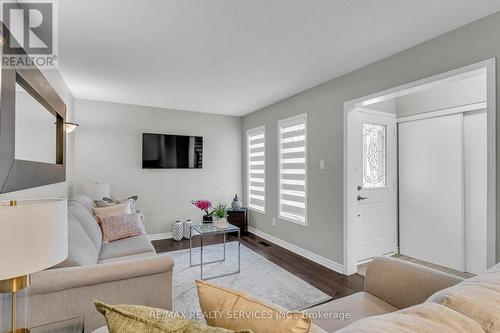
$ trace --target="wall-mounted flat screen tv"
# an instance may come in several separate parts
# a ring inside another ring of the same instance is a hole
[[[202,168],[203,146],[203,137],[195,136],[172,135],[162,134],[143,133],[142,166],[143,169],[198,169]]]

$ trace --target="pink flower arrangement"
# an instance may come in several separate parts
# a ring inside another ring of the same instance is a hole
[[[192,201],[192,205],[193,204],[199,209],[205,211],[206,214],[208,215],[212,214],[208,211],[212,206],[212,205],[210,201],[206,200],[195,200],[197,201]]]

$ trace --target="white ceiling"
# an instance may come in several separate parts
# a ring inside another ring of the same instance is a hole
[[[211,0],[61,0],[59,4],[59,64],[62,75],[76,98],[99,100],[184,110],[233,115],[244,115],[371,63],[500,10],[500,1],[496,0]]]

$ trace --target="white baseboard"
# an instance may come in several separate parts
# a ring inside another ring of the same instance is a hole
[[[172,237],[172,233],[170,232],[166,232],[168,233],[149,234],[148,235],[148,236],[150,240],[151,241],[165,239],[171,239]]]
[[[345,274],[344,266],[310,251],[297,246],[275,237],[264,232],[254,228],[255,227],[248,226],[248,231],[266,240],[282,247],[301,256],[306,258],[323,266],[330,269],[342,274]]]

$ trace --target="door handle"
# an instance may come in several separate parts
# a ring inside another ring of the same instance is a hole
[[[357,197],[357,201],[365,200],[369,197],[363,197],[359,195]]]

